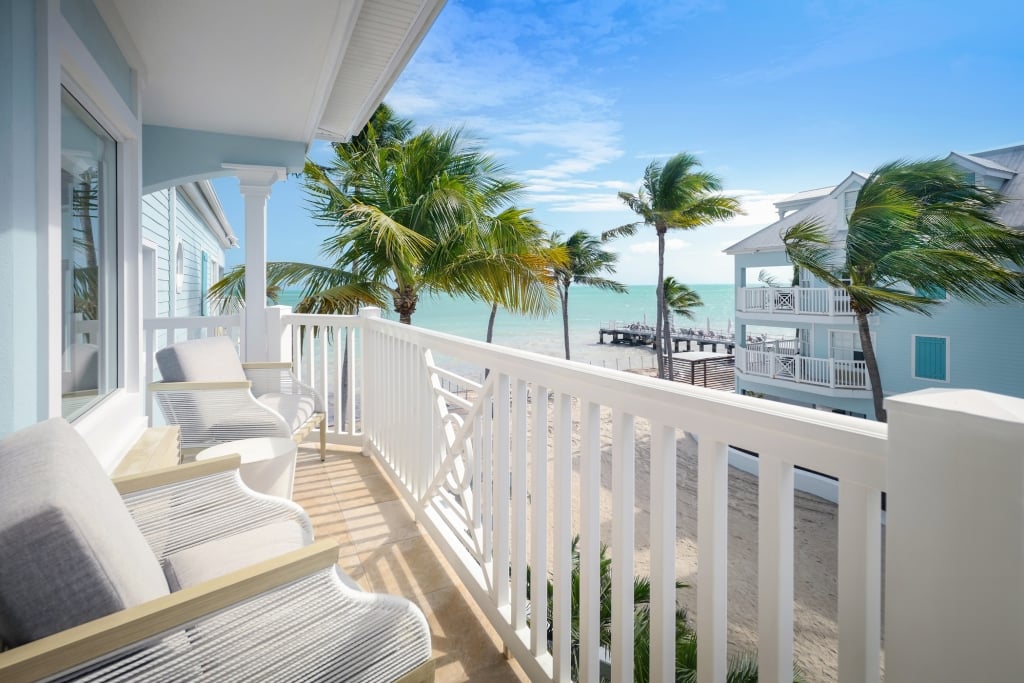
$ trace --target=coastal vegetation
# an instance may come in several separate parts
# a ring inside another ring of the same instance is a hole
[[[569,320],[569,292],[571,284],[581,284],[612,291],[623,293],[627,291],[625,285],[602,276],[605,274],[614,274],[618,255],[603,248],[601,241],[586,231],[580,230],[566,238],[557,231],[550,233],[547,239],[548,246],[552,253],[564,254],[564,260],[560,262],[551,261],[551,271],[561,306],[565,359],[570,361]]]
[[[391,305],[402,323],[410,324],[421,295],[440,293],[465,296],[529,315],[554,309],[555,286],[548,274],[550,257],[531,246],[539,243],[541,232],[527,211],[514,206],[523,189],[493,157],[483,152],[479,143],[460,129],[426,129],[413,135],[411,121],[397,117],[385,104],[381,106],[361,133],[348,143],[334,143],[333,156],[325,165],[306,160],[303,178],[314,218],[334,232],[322,242],[321,253],[329,265],[273,262],[267,264],[268,287],[302,286],[302,299],[295,310],[325,313],[352,313],[361,305]],[[244,298],[244,267],[238,267],[211,288],[211,298],[238,302]]]
[[[665,309],[663,313],[668,323],[670,335],[672,331],[672,315],[684,317],[690,321],[694,318],[696,309],[703,305],[699,295],[690,285],[685,285],[669,275],[662,287],[665,291]],[[668,357],[668,367],[666,371],[670,377],[674,377],[672,367],[672,344],[670,338],[670,343],[665,348],[665,352]]]
[[[875,313],[902,310],[929,315],[947,294],[975,303],[1024,300],[1024,234],[1002,225],[993,211],[1006,200],[995,191],[975,184],[973,179],[948,161],[899,161],[883,164],[869,175],[847,220],[848,226],[844,250],[822,221],[811,219],[796,223],[783,234],[787,255],[795,265],[806,270],[831,287],[846,290],[856,319],[859,337],[871,386],[876,419],[886,422],[882,381],[871,335],[869,316]]]
[[[651,622],[650,615],[651,583],[648,576],[635,576],[633,584],[634,623],[634,683],[647,683],[650,679]],[[697,681],[697,633],[690,625],[687,610],[677,605],[675,609],[675,680],[680,683],[691,683]],[[572,680],[579,680],[580,636],[580,554],[578,548],[579,536],[574,536],[571,547],[570,603],[571,620],[570,627],[570,670]],[[612,643],[612,561],[606,545],[601,544],[599,556],[599,592],[600,598],[599,637],[601,646],[610,650]],[[755,653],[740,652],[729,658],[726,680],[730,683],[756,683],[758,679],[758,665]],[[547,623],[553,623],[554,587],[552,581],[547,581]],[[793,682],[801,683],[802,678],[799,671],[795,671]],[[676,582],[677,590],[686,586],[682,583]],[[528,571],[528,594],[530,589],[530,572]],[[553,634],[549,631],[549,641]]]
[[[628,208],[639,216],[640,220],[605,231],[602,235],[603,240],[635,235],[642,225],[654,227],[658,241],[657,309],[656,338],[659,378],[671,377],[670,370],[666,368],[664,351],[671,348],[670,331],[665,302],[664,280],[665,236],[669,230],[690,230],[719,221],[726,220],[743,211],[737,198],[719,194],[722,187],[722,180],[711,172],[700,170],[700,163],[694,155],[683,152],[672,157],[663,165],[657,161],[651,162],[646,168],[641,186],[637,193],[619,192],[618,196]]]

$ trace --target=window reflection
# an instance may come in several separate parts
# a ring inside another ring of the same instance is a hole
[[[63,416],[70,419],[76,417],[117,386],[117,274],[115,190],[116,186],[116,143],[73,97],[65,91],[62,96],[61,160],[62,206],[62,344],[61,368]]]

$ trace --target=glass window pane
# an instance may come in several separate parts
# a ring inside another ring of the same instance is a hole
[[[63,416],[70,419],[80,415],[118,385],[117,279],[116,216],[116,142],[71,95],[63,91],[61,132],[62,236],[62,351],[61,364]]]

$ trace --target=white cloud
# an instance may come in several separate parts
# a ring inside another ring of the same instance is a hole
[[[632,254],[656,254],[658,250],[658,242],[654,240],[631,244],[626,248],[626,252]],[[665,241],[665,249],[666,253],[680,251],[692,246],[691,242],[676,238],[667,238]]]

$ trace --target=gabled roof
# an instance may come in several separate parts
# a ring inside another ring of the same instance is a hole
[[[724,253],[732,255],[743,253],[783,251],[785,247],[781,235],[788,229],[800,221],[814,219],[828,226],[831,239],[834,244],[841,244],[845,242],[846,234],[846,223],[844,213],[844,193],[852,185],[861,186],[867,176],[858,172],[852,172],[843,182],[831,188],[829,192],[821,196],[811,204],[786,216],[748,237],[725,249]]]
[[[346,139],[362,128],[401,71],[444,5],[444,0],[303,0],[296,2],[266,0],[97,0],[97,6],[120,49],[139,74],[144,101],[142,116],[145,125],[308,143],[315,138]]]
[[[1010,147],[996,149],[975,153],[971,155],[964,155],[976,160],[986,162],[990,168],[998,167],[1009,171],[1013,174],[999,190],[1009,200],[996,211],[997,215],[1004,224],[1019,230],[1024,230],[1024,144]]]
[[[948,158],[949,160],[965,162],[979,166],[991,171],[995,171],[1001,175],[1012,175],[1014,171],[999,163],[980,156],[960,153],[955,152],[951,152]]]

